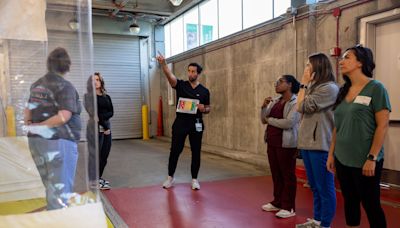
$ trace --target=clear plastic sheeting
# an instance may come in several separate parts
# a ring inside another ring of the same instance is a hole
[[[6,224],[10,227],[106,227],[106,219],[101,205],[98,188],[97,159],[97,131],[95,122],[96,104],[92,82],[93,64],[91,9],[91,0],[68,0],[64,1],[52,0],[0,0],[0,165],[0,226]],[[90,98],[83,102],[84,97]]]

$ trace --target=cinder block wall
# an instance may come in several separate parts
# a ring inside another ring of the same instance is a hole
[[[360,1],[341,0],[328,4],[323,4],[316,8],[316,14],[307,14],[311,8],[306,6],[299,9],[299,19],[294,23],[290,20],[278,20],[237,34],[202,48],[196,49],[169,59],[168,62],[173,63],[174,74],[181,79],[187,79],[186,72],[189,62],[198,62],[204,66],[201,82],[211,91],[211,113],[205,116],[205,132],[203,138],[203,146],[212,148],[213,152],[248,162],[259,164],[266,164],[266,146],[263,142],[264,127],[259,120],[260,106],[264,97],[271,96],[276,96],[273,83],[281,74],[294,74],[300,81],[308,54],[316,52],[321,52],[329,54],[329,49],[336,46],[336,18],[330,13],[323,13],[330,9],[338,7],[345,8],[340,18],[339,35],[339,46],[344,49],[357,43],[358,37],[357,17],[376,11],[389,8],[398,5],[398,1],[383,0],[375,1]],[[175,117],[175,106],[169,106],[167,99],[167,81],[162,78],[160,88],[163,99],[164,123],[164,132],[166,136],[171,137],[171,127]],[[336,59],[330,58],[335,69]],[[354,2],[358,3],[354,6],[350,7]],[[164,77],[159,70],[160,77]]]

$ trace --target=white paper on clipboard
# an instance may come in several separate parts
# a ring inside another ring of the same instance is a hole
[[[182,98],[180,97],[178,101],[177,106],[176,112],[183,113],[192,114],[196,114],[197,112],[197,105],[201,102],[197,99]]]

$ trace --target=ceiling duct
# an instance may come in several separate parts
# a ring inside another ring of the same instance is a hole
[[[96,9],[92,9],[92,14],[96,16],[107,16],[118,21],[125,21],[139,19],[142,21],[146,21],[153,24],[158,24],[167,19],[168,17],[166,16],[153,14],[143,13],[136,13],[132,12],[120,11],[115,15],[112,15],[112,11],[110,10]]]

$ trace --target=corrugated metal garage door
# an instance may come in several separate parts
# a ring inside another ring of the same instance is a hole
[[[88,72],[83,72],[83,68],[82,65],[90,66],[88,62],[81,62],[81,56],[79,48],[79,39],[77,39],[77,34],[61,32],[48,32],[49,46],[42,42],[10,40],[9,45],[10,53],[9,51],[11,95],[12,103],[16,109],[17,131],[17,135],[23,135],[27,132],[23,132],[23,110],[28,99],[29,95],[29,89],[32,83],[44,75],[47,71],[46,62],[48,53],[57,47],[63,47],[68,51],[72,62],[70,72],[66,75],[66,79],[72,82],[76,88],[82,101],[83,95],[86,91],[86,80],[89,75],[89,69],[84,69]],[[83,108],[82,115],[82,138],[85,138],[87,115]]]
[[[136,138],[141,137],[141,92],[139,46],[139,39],[134,37],[113,35],[95,34],[93,38],[94,40],[94,71],[101,72],[105,79],[107,90],[113,101],[115,114],[111,121],[112,123],[113,138],[117,139],[128,138]],[[66,48],[70,55],[72,61],[71,70],[66,78],[71,81],[78,90],[81,100],[83,100],[83,95],[86,91],[86,80],[92,72],[84,71],[82,66],[88,68],[89,62],[85,59],[81,60],[82,55],[79,41],[76,34],[57,31],[48,32],[49,46],[47,51],[41,42],[17,41],[10,41],[9,47],[12,51],[9,56],[10,66],[11,97],[17,111],[17,134],[22,136],[23,114],[21,111],[25,106],[29,93],[29,88],[32,82],[33,82],[46,73],[46,64],[47,52],[52,50],[58,46]],[[85,111],[82,112],[82,137],[85,137],[87,115]]]
[[[42,76],[45,71],[45,63],[43,59],[46,54],[45,54],[42,43],[38,42],[27,41],[23,42],[12,40],[8,43],[8,52],[9,62],[10,84],[11,105],[14,105],[16,117],[17,135],[23,135],[22,127],[23,125],[23,111],[29,96],[29,88],[33,81],[39,78],[38,74]]]
[[[139,39],[131,36],[124,36],[100,34],[94,34],[94,71],[99,72],[103,75],[108,93],[112,99],[114,107],[114,116],[111,120],[113,138],[117,139],[128,138],[138,138],[142,136],[141,117],[141,100],[142,95],[141,90],[140,63]]]

